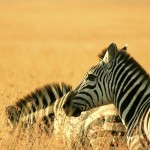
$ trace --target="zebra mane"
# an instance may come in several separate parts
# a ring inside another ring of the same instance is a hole
[[[118,54],[116,55],[120,55],[122,60],[123,59],[127,62],[125,63],[132,64],[133,64],[134,68],[138,68],[138,70],[139,70],[141,75],[142,75],[147,79],[148,79],[150,83],[150,76],[140,64],[131,56],[130,57],[130,53],[129,55],[123,47],[122,49],[118,50]],[[104,57],[108,49],[109,48],[104,48],[106,49],[103,49],[101,53],[98,54],[98,56],[101,62],[102,59],[103,60]]]
[[[101,51],[102,52],[98,54],[99,59],[102,60],[103,60],[104,57],[108,49],[109,48],[105,48]]]
[[[103,60],[104,57],[108,49],[108,47],[103,49],[102,49],[101,53],[98,54],[99,59],[102,60]],[[122,52],[126,52],[127,46],[124,47],[118,50],[119,53],[119,51]]]
[[[129,61],[126,62],[129,64],[133,64],[134,68],[138,68],[136,69],[138,70],[140,75],[142,75],[146,80],[147,78],[147,80],[149,83],[150,85],[150,76],[146,71],[134,58],[129,55],[131,54],[126,54],[126,55],[125,59]]]
[[[66,84],[62,82],[61,84],[56,83],[48,84],[42,87],[37,89],[33,92],[32,92],[19,100],[20,101],[17,101],[15,105],[16,107],[17,108],[22,109],[24,107],[28,107],[28,106],[33,99],[34,99],[35,103],[38,107],[39,103],[39,101],[37,96],[38,96],[43,99],[44,105],[43,107],[47,107],[48,103],[47,105],[47,101],[46,101],[44,96],[43,95],[43,91],[47,91],[47,92],[50,97],[50,104],[53,104],[56,100],[55,91],[57,94],[57,95],[61,96],[59,97],[63,96],[63,92],[65,89],[66,93],[70,91],[72,88],[71,86]],[[35,111],[37,110],[33,110],[33,112]]]

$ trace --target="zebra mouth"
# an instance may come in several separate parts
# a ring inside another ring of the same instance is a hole
[[[81,112],[81,108],[73,106],[73,101],[71,100],[73,100],[76,93],[74,92],[70,92],[70,93],[67,98],[66,102],[64,103],[63,108],[67,116],[69,117],[73,116],[74,117],[79,117],[80,116],[82,111]]]

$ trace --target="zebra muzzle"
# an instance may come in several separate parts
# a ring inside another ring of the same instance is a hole
[[[71,102],[69,99],[63,106],[63,108],[65,112],[68,117],[72,117],[70,116],[76,117],[80,116],[82,111],[81,110],[80,108],[74,107],[73,107]]]
[[[80,108],[73,106],[73,101],[74,97],[76,94],[76,92],[71,92],[67,98],[66,102],[64,103],[63,108],[65,112],[68,117],[72,117],[70,116],[76,117],[80,116],[82,111],[81,110]]]

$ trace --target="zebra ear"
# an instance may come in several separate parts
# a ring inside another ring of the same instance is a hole
[[[11,114],[12,112],[16,112],[17,111],[15,107],[16,106],[10,105],[6,107],[6,113]]]
[[[103,61],[107,64],[107,63],[111,63],[111,61],[112,61],[116,58],[117,52],[117,47],[115,43],[111,43],[109,46],[107,51],[104,57]]]
[[[17,124],[19,120],[17,113],[17,108],[15,106],[11,105],[7,107],[5,111],[6,113],[6,117],[7,121],[12,129],[13,128],[17,125]]]
[[[128,46],[128,44],[127,44],[120,50],[126,51]]]

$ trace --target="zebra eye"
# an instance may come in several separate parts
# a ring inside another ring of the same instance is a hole
[[[92,74],[88,74],[88,75],[87,79],[91,81],[95,81],[96,77],[96,76]]]

